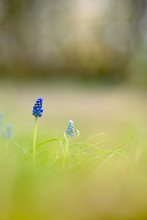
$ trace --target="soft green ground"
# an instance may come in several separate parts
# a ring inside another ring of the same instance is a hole
[[[36,83],[35,85],[18,83],[1,83],[0,90],[1,110],[5,115],[4,125],[10,122],[14,125],[14,131],[15,135],[13,139],[8,141],[0,140],[0,171],[1,175],[0,188],[0,219],[5,220],[47,220],[113,220],[136,220],[147,219],[147,152],[147,103],[146,94],[124,88],[88,88],[63,84],[58,84]],[[80,139],[74,138],[70,140],[70,153],[69,157],[64,163],[60,143],[49,143],[37,149],[36,164],[37,165],[33,166],[31,154],[34,118],[31,114],[32,106],[37,97],[44,97],[44,107],[45,111],[43,116],[39,121],[38,142],[48,138],[58,137],[63,140],[64,138],[63,134],[66,128],[69,118],[75,120],[75,127],[80,130]]]

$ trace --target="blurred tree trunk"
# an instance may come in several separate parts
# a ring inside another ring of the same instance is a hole
[[[131,30],[132,34],[131,35],[131,46],[130,57],[131,55],[130,64],[130,70],[129,68],[130,74],[130,80],[134,82],[138,85],[145,86],[146,88],[147,78],[147,69],[146,65],[147,59],[146,57],[147,43],[146,39],[144,38],[144,34],[147,34],[146,29],[147,22],[143,22],[146,20],[147,12],[147,0],[130,0],[131,16]]]
[[[23,55],[23,33],[22,35],[23,24],[24,18],[25,20],[26,13],[28,9],[31,5],[34,2],[31,0],[6,0],[4,1],[5,15],[3,20],[1,23],[1,29],[4,34],[5,32],[5,36],[7,36],[6,40],[8,45],[7,49],[10,51],[6,52],[12,55],[10,56],[13,57],[12,62],[21,59]]]
[[[135,41],[135,45],[138,46],[140,45],[141,41],[141,30],[143,27],[142,28],[141,23],[146,13],[147,7],[147,0],[130,0],[131,17],[132,34],[132,38],[133,37]]]

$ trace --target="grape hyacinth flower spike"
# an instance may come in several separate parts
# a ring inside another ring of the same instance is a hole
[[[0,127],[2,127],[3,123],[4,117],[3,113],[0,112]]]
[[[68,122],[68,126],[66,130],[66,136],[69,137],[74,137],[76,133],[77,133],[77,134],[79,138],[80,133],[79,130],[75,130],[74,125],[74,121],[73,120],[69,120]]]
[[[67,158],[68,158],[69,154],[69,138],[76,136],[75,135],[75,133],[77,133],[79,137],[79,130],[75,130],[74,125],[74,121],[73,120],[69,120],[68,123],[68,124],[65,134],[64,133],[66,144],[64,150],[64,154],[63,161],[64,163]]]
[[[68,125],[66,132],[66,135],[72,137],[75,135],[74,124],[73,120],[69,120]]]
[[[33,115],[35,116],[35,123],[34,128],[33,143],[33,160],[35,161],[36,148],[37,132],[37,128],[38,126],[37,121],[38,123],[38,118],[42,117],[43,111],[44,111],[43,109],[43,105],[42,107],[43,103],[43,99],[42,98],[38,98],[35,103],[33,107],[32,114]]]
[[[8,124],[3,132],[3,134],[2,134],[4,139],[5,139],[7,140],[12,139],[13,135],[13,125],[12,124]]]
[[[2,135],[2,129],[4,117],[3,113],[0,112],[0,135]]]
[[[35,103],[33,107],[32,114],[37,118],[38,117],[42,117],[43,110],[42,106],[43,100],[42,98],[38,98]]]

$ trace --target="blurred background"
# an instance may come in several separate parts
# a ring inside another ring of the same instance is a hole
[[[147,85],[147,58],[146,54],[147,48],[147,0],[53,0],[0,0],[0,77],[33,78],[58,78],[79,79],[87,81],[92,81],[116,83],[132,83],[143,86]]]
[[[147,109],[147,0],[0,0],[0,98],[1,102],[0,113],[0,196],[0,220],[41,220],[44,215],[45,219],[60,220],[147,220],[147,214]],[[32,113],[32,106],[38,97],[44,97],[43,106],[45,110],[43,116],[39,121],[37,143],[47,139],[57,137],[63,140],[69,118],[75,122],[75,129],[80,130],[80,137],[70,140],[70,148],[71,158],[65,167],[61,166],[58,156],[59,146],[55,143],[47,144],[37,151],[37,158],[40,166],[38,171],[30,166],[34,120]],[[3,140],[1,135],[12,123],[14,136],[12,140]]]

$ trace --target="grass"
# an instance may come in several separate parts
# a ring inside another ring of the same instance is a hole
[[[82,88],[54,85],[5,84],[0,87],[1,110],[5,115],[4,127],[9,122],[13,124],[14,130],[14,138],[11,140],[6,140],[0,139],[0,171],[1,175],[0,190],[0,219],[20,220],[40,220],[44,219],[57,220],[124,220],[147,219],[147,190],[146,186],[147,182],[147,138],[146,109],[147,105],[146,98],[146,94],[124,89],[96,89],[90,90]],[[32,106],[36,97],[44,97],[44,107],[45,111],[43,117],[39,120],[36,153],[36,161],[35,166],[32,160],[32,143],[34,119],[31,114]],[[64,133],[69,119],[75,120],[75,128],[80,130],[80,138],[70,138],[69,143],[69,154],[64,161],[64,151],[65,143]]]

